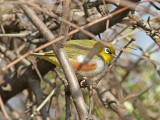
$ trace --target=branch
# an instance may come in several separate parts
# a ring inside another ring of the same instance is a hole
[[[154,2],[150,2],[150,4],[156,8],[158,10],[160,10],[160,7],[155,4]]]
[[[114,14],[110,19],[109,27],[111,27],[116,24],[121,22],[124,17],[128,17],[127,16],[131,9],[129,9],[131,6],[133,10],[135,8],[137,4],[134,3],[136,3],[140,1],[141,0],[131,0],[134,1],[130,3],[135,5],[133,6],[129,5],[129,4],[124,7],[125,9],[127,6],[127,9],[123,10],[125,11],[118,12],[116,16]],[[100,21],[100,22],[91,26],[85,29],[95,35],[99,34],[105,31],[106,29],[106,21]],[[88,36],[82,32],[81,31],[73,35],[72,39],[88,39],[91,37],[89,36]],[[117,11],[121,10],[123,7],[119,6],[120,7],[116,7],[118,8],[116,9],[111,13],[109,14],[112,14],[116,12]],[[104,19],[106,17],[105,15]]]
[[[106,88],[101,86],[102,87],[97,87],[97,88],[96,90],[99,97],[101,101],[105,107],[105,108],[109,108],[108,107],[112,110],[117,113],[119,117],[123,120],[137,120],[133,117],[135,116],[133,116],[127,112],[127,111],[120,103],[112,94],[109,90],[106,90]]]
[[[76,108],[80,118],[85,120],[87,117],[87,110],[85,106],[84,100],[80,89],[78,81],[75,74],[74,73],[73,69],[69,63],[69,61],[65,51],[63,50],[65,49],[58,49],[60,46],[53,45],[53,49],[63,69],[69,84],[71,92],[71,95],[75,104]],[[55,38],[51,31],[47,28],[45,24],[41,21],[33,10],[27,6],[22,4],[18,4],[25,13],[31,21],[36,27],[40,32],[46,40],[51,41]]]
[[[129,18],[131,18],[131,21],[132,25],[137,26],[143,29],[146,33],[147,34],[150,36],[159,47],[160,49],[160,36],[159,31],[154,29],[150,24],[150,20],[148,17],[148,23],[143,20],[139,15],[135,14],[131,14],[130,13]]]

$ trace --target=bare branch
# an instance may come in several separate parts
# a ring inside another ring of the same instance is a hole
[[[60,46],[53,45],[53,48],[56,55],[63,69],[69,84],[71,92],[71,95],[75,104],[77,110],[80,118],[82,119],[86,119],[87,117],[87,112],[83,98],[79,85],[78,81],[74,73],[73,69],[69,63],[68,57],[67,57],[66,53],[63,48],[61,50]],[[35,12],[30,8],[25,5],[19,4],[19,5],[29,18],[32,22],[37,28],[41,33],[48,41],[51,41],[56,38],[54,36],[52,33],[46,26],[37,16]]]

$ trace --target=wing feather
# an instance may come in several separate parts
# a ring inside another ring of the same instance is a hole
[[[68,41],[66,44],[66,45],[65,49],[67,54],[70,59],[71,60],[77,56],[78,54],[81,55],[87,55],[90,49],[94,47],[94,45],[98,42],[91,40],[70,40],[72,41]],[[34,55],[38,57],[39,58],[44,59],[58,66],[60,65],[55,55],[53,50],[50,51],[41,53],[35,53],[31,54]]]

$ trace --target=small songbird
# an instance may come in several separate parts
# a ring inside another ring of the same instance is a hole
[[[110,47],[105,47],[96,41],[90,40],[69,40],[71,41],[67,41],[66,44],[65,49],[72,66],[77,76],[91,78],[101,73],[104,68],[107,64],[111,63],[114,58],[115,52],[115,50],[112,44],[110,44]],[[35,53],[31,54],[38,57],[38,58],[46,60],[60,67],[60,64],[53,51],[53,50],[50,51],[42,53]]]

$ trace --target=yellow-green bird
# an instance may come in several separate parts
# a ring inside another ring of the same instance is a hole
[[[78,76],[91,78],[102,72],[102,71],[106,65],[107,64],[111,63],[114,58],[115,50],[113,46],[111,44],[111,47],[105,47],[96,41],[90,40],[69,40],[71,41],[67,41],[66,44],[65,49],[70,61],[73,68],[75,72]],[[56,66],[60,66],[60,64],[53,51],[47,51],[49,52],[39,53],[33,53],[33,55],[38,57],[39,58],[46,60],[56,65]]]

